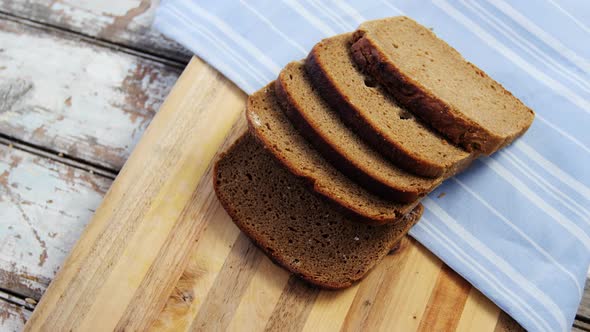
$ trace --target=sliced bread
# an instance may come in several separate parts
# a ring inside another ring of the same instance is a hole
[[[365,188],[376,193],[381,196],[403,202],[411,202],[428,193],[436,186],[442,182],[442,178],[424,178],[402,170],[368,145],[348,127],[343,122],[335,109],[330,108],[313,87],[306,74],[303,62],[292,62],[283,69],[275,82],[275,92],[285,114],[290,118],[291,122],[308,141],[337,169],[360,184]]]
[[[273,82],[249,97],[247,102],[246,113],[250,130],[272,154],[295,175],[305,179],[311,186],[313,190],[338,206],[359,221],[372,224],[381,224],[395,222],[402,216],[411,211],[418,202],[417,200],[409,203],[397,203],[377,196],[369,192],[337,170],[313,148],[307,140],[293,127],[288,118],[281,109],[274,92]]]
[[[439,135],[398,105],[382,88],[371,81],[358,70],[350,55],[350,46],[353,34],[344,34],[323,40],[314,46],[306,61],[306,69],[315,86],[327,102],[340,113],[342,119],[377,150],[402,168],[417,175],[434,177],[447,176],[453,174],[467,166],[471,160],[470,154],[451,144],[443,137]]]
[[[281,165],[276,162],[271,154],[249,135],[245,135],[236,142],[216,163],[214,175],[214,185],[216,193],[221,203],[238,227],[260,248],[276,262],[310,283],[323,287],[336,289],[350,286],[355,281],[360,279],[393,248],[419,218],[423,209],[421,205],[397,223],[383,226],[370,226],[352,222],[337,210],[333,209],[306,189],[302,179],[297,178]]]
[[[480,69],[463,58],[456,50],[440,39],[429,29],[406,17],[394,17],[362,23],[354,35],[354,43],[351,48],[354,59],[360,68],[372,76],[389,90],[400,104],[418,116],[452,141],[468,150],[489,154],[511,142],[525,132],[533,122],[534,112]]]

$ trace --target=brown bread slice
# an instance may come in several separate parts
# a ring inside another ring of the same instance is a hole
[[[248,98],[246,113],[250,130],[274,156],[294,174],[299,177],[304,178],[316,192],[338,206],[359,221],[372,224],[381,224],[395,222],[402,216],[408,213],[418,204],[418,200],[408,203],[397,203],[377,196],[369,192],[337,170],[313,148],[305,138],[295,129],[281,109],[276,98],[273,87],[274,82],[255,93]]]
[[[500,84],[491,78],[480,69],[465,60],[456,50],[440,39],[429,29],[406,17],[395,17],[362,23],[355,33],[355,42],[351,49],[355,60],[359,66],[388,88],[399,102],[455,143],[459,144],[468,150],[490,154],[509,143],[524,133],[533,121],[534,113]]]
[[[312,194],[306,189],[302,179],[298,179],[281,165],[250,135],[244,135],[216,162],[214,184],[216,193],[221,203],[238,227],[259,247],[276,262],[305,280],[318,286],[336,289],[347,287],[361,278],[393,248],[419,218],[423,210],[421,204],[397,223],[381,226],[370,226],[352,222],[337,210],[333,209],[317,196]]]
[[[341,121],[337,111],[329,107],[312,86],[306,73],[303,62],[291,62],[281,72],[275,83],[275,92],[285,114],[290,118],[291,122],[308,141],[337,169],[360,184],[365,188],[387,198],[403,202],[411,202],[426,194],[442,182],[442,178],[425,178],[406,172],[395,165],[369,146],[357,135]]]
[[[466,167],[472,159],[469,153],[453,145],[402,108],[380,87],[369,81],[357,68],[350,55],[350,45],[352,41],[352,34],[344,34],[323,40],[314,46],[306,61],[306,68],[310,78],[323,97],[333,108],[338,110],[343,120],[377,150],[402,168],[417,175],[435,177],[451,175]]]

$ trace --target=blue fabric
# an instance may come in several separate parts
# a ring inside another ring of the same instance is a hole
[[[411,230],[411,234],[526,328],[533,331],[564,331],[570,329],[582,295],[590,256],[590,42],[590,2],[546,0],[533,1],[481,0],[477,1],[355,0],[338,1],[306,0],[253,0],[233,1],[211,0],[167,0],[158,10],[155,26],[167,35],[183,44],[220,71],[249,94],[275,78],[281,67],[293,60],[304,58],[315,42],[325,37],[352,30],[364,20],[404,14],[427,26],[536,111],[536,119],[525,136],[492,157],[479,159],[466,173],[449,180],[423,201],[426,209],[423,219]]]

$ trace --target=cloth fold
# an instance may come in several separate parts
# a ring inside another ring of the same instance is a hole
[[[571,328],[584,288],[590,257],[590,101],[590,29],[590,2],[549,0],[508,2],[504,0],[455,1],[451,0],[345,0],[280,0],[225,1],[217,0],[168,0],[161,3],[154,23],[156,28],[193,51],[248,93],[252,93],[274,79],[282,67],[290,61],[304,58],[313,45],[322,38],[353,30],[364,20],[405,14],[428,27],[513,93],[536,112],[535,121],[524,137],[491,157],[481,158],[466,172],[447,181],[424,200],[425,214],[410,234],[466,279],[529,331],[565,331]]]

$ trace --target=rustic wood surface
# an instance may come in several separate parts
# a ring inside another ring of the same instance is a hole
[[[21,331],[24,327],[26,322],[33,312],[27,308],[27,303],[22,300],[11,296],[0,291],[0,331]]]
[[[0,281],[1,288],[38,300],[41,296],[102,199],[113,180],[54,161],[0,144]]]
[[[151,26],[159,0],[109,0],[91,1],[69,0],[0,0],[0,11],[16,16],[51,25],[143,51],[187,63],[192,54],[177,43],[167,38],[150,27]]]
[[[0,175],[10,166],[13,154],[22,157],[36,172],[29,173],[23,164],[10,172],[11,184],[19,189],[0,187],[0,265],[11,269],[0,269],[0,331],[20,330],[83,228],[88,222],[102,196],[167,93],[190,53],[150,28],[157,1],[0,0],[0,92],[0,111],[8,108],[4,98],[18,96],[31,82],[35,92],[26,91],[25,96],[9,106],[11,112],[21,111],[20,106],[37,115],[23,112],[9,121],[4,121],[0,112],[0,126],[14,127],[17,120],[23,128],[12,128],[10,134],[0,127],[0,151],[9,150],[0,159]],[[326,306],[336,296],[332,293],[317,293],[312,309],[303,305],[300,297],[283,296],[283,288],[308,296],[308,291],[254,249],[247,261],[256,265],[256,270],[249,269],[250,281],[236,286],[242,295],[240,303],[228,301],[233,306],[231,317],[221,319],[228,328],[234,330],[240,327],[264,328],[271,316],[295,313],[300,320],[306,314],[305,331],[333,324],[324,317],[346,310],[346,305]],[[229,275],[218,281],[218,273],[232,249],[221,244],[238,240],[237,244],[250,248],[232,224],[208,223],[202,234],[210,241],[199,241],[191,253],[190,264],[183,273],[155,326],[194,325],[199,324],[179,319],[185,315],[196,322],[203,299],[201,294],[218,282],[225,283],[236,276]],[[466,299],[462,296],[446,299],[447,307],[438,310],[427,305],[423,315],[431,318],[449,315],[463,303],[463,311],[470,311],[486,298],[470,294]],[[55,191],[48,190],[42,195],[22,194],[32,200],[7,210],[1,207],[10,190],[19,194],[30,184],[47,189],[53,185]],[[441,326],[421,325],[419,329],[456,326],[462,331],[478,320],[490,320],[497,316],[493,310],[471,321],[428,320]],[[573,330],[590,332],[590,301],[587,288]],[[88,68],[99,68],[113,62],[117,80],[109,81],[97,78]],[[360,305],[353,291],[345,291],[343,304],[353,301],[366,318],[371,310]],[[43,250],[32,229],[44,236],[47,256],[42,267],[38,266]],[[510,330],[514,322],[500,312],[498,329]],[[451,287],[457,295],[467,283],[454,281],[439,287],[438,282],[433,288]],[[224,212],[211,203],[201,207],[215,218]],[[90,192],[91,185],[82,179],[88,177],[101,183],[101,191]],[[24,214],[34,226],[26,233],[18,234],[13,229],[26,226]],[[49,125],[42,133],[23,119],[38,123],[45,120]],[[257,307],[244,305],[250,299],[263,296]],[[293,311],[274,310],[280,301],[279,309],[289,306],[298,307]],[[151,97],[150,111],[140,101]],[[79,58],[86,56],[98,57],[100,61],[94,62]],[[96,96],[79,86],[95,87]],[[212,250],[221,254],[218,258],[206,257]],[[111,116],[125,126],[112,126]],[[17,44],[22,36],[31,43]],[[106,153],[95,157],[93,148]],[[242,257],[233,253],[231,264]],[[68,180],[70,172],[78,182]],[[378,294],[374,288],[366,297]],[[109,135],[119,136],[117,140],[109,139]],[[47,61],[47,55],[54,56],[53,61]],[[104,95],[113,102],[104,103]],[[47,234],[61,234],[53,238]],[[76,102],[76,96],[85,98]],[[440,298],[446,292],[437,292]]]
[[[178,69],[149,60],[116,51],[71,38],[64,34],[48,32],[7,20],[0,20],[0,133],[15,139],[114,170],[120,169],[179,75]]]
[[[215,200],[210,190],[204,192],[205,185],[198,186],[199,181],[237,117],[243,110],[245,95],[213,69],[195,58],[183,74],[115,181],[95,215],[27,323],[29,330],[68,330],[72,328],[107,330],[125,327],[133,330],[146,328],[161,310],[186,265],[190,250],[203,228],[203,223],[194,219],[203,218],[200,205],[196,202]]]
[[[582,321],[577,319],[574,323],[572,329],[572,331],[578,331],[576,332],[586,331],[590,331],[590,322],[587,320]]]

